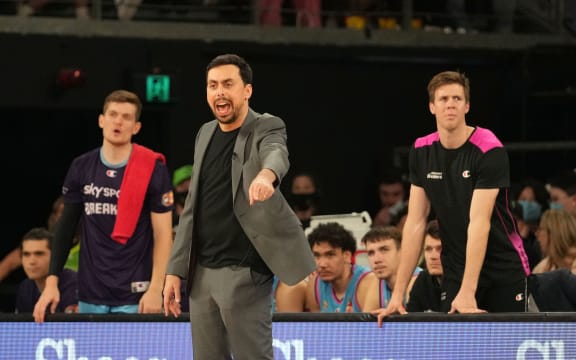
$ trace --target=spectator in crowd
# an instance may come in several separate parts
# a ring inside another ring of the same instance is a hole
[[[20,283],[17,294],[16,301],[15,312],[20,313],[32,313],[35,305],[45,287],[46,279],[49,274],[50,257],[53,234],[45,228],[33,228],[24,235],[21,243],[22,265],[27,276],[27,278]],[[65,312],[70,313],[77,312],[78,297],[77,286],[77,272],[65,268],[60,275],[60,280],[58,285],[61,299],[56,308],[56,312]]]
[[[320,195],[319,187],[315,178],[312,174],[304,172],[295,174],[291,181],[290,188],[287,199],[299,220],[301,221],[303,228],[309,227],[312,215],[317,214],[318,210]]]
[[[253,92],[251,67],[243,58],[235,54],[221,54],[212,59],[206,68],[206,98],[215,119],[203,124],[196,136],[194,156],[194,169],[187,199],[179,224],[165,278],[164,295],[165,315],[180,315],[180,291],[182,280],[187,278],[193,353],[197,359],[273,359],[272,316],[272,286],[274,273],[283,282],[292,285],[304,279],[313,271],[314,263],[302,226],[278,187],[289,168],[286,127],[282,119],[269,113],[261,114],[251,109],[249,102]]]
[[[416,140],[410,150],[409,161],[411,188],[409,197],[408,216],[404,228],[400,264],[395,288],[387,308],[376,311],[379,327],[384,317],[394,313],[406,313],[404,306],[405,293],[420,256],[429,214],[432,208],[439,222],[443,249],[442,256],[443,272],[442,290],[446,295],[442,300],[442,312],[456,313],[509,312],[526,312],[526,279],[530,271],[520,235],[515,231],[515,221],[509,209],[509,194],[510,180],[508,155],[500,140],[488,129],[466,125],[466,116],[470,107],[470,87],[468,78],[461,72],[445,71],[435,75],[428,84],[429,109],[436,119],[437,131]]]
[[[576,216],[576,170],[569,170],[558,174],[547,182],[547,186],[550,196],[550,208],[555,209],[563,208],[564,209],[574,216]]]
[[[542,258],[541,249],[535,234],[542,212],[549,208],[549,195],[543,182],[534,178],[528,177],[519,182],[514,200],[511,204],[511,209],[516,219],[518,227],[518,231],[523,240],[525,249],[527,254],[531,270]]]
[[[424,256],[424,268],[418,275],[412,287],[406,309],[409,312],[441,312],[441,288],[443,272],[441,259],[442,245],[440,237],[439,225],[437,220],[432,220],[428,222],[425,235],[423,252]]]
[[[0,311],[7,311],[12,312],[14,309],[15,299],[17,288],[20,282],[27,277],[22,267],[22,262],[21,245],[18,245],[0,260]],[[60,196],[53,202],[50,214],[47,219],[47,226],[48,230],[53,231],[53,227],[61,213],[63,206],[63,198]],[[77,272],[77,257],[74,256],[76,247],[70,249],[70,254],[65,267]]]
[[[537,225],[542,212],[548,209],[550,200],[549,194],[544,183],[536,178],[528,177],[521,180],[517,186],[518,188],[515,200],[519,202],[525,210],[526,215],[525,220],[529,223]]]
[[[50,269],[45,288],[34,309],[34,319],[43,323],[47,307],[53,314],[61,298],[58,288],[59,278],[78,225],[82,221],[81,233],[80,262],[78,273],[79,313],[158,313],[162,311],[162,288],[166,266],[172,243],[173,190],[164,156],[145,147],[132,142],[132,137],[138,133],[142,126],[140,116],[142,104],[137,95],[126,90],[115,90],[104,99],[103,111],[97,120],[103,135],[103,145],[73,159],[63,184],[64,208],[56,227],[51,254]]]
[[[544,257],[534,268],[533,273],[528,280],[528,286],[530,294],[529,301],[529,311],[544,312],[567,311],[576,311],[576,221],[574,200],[576,196],[576,181],[573,170],[556,175],[548,184],[548,189],[551,199],[550,209],[546,210],[542,215],[536,233]]]
[[[395,226],[374,227],[367,232],[363,237],[361,241],[366,250],[372,271],[379,280],[378,285],[370,288],[367,298],[362,310],[366,312],[386,307],[390,301],[391,295],[396,283],[396,278],[400,257],[400,253],[402,238],[402,232]],[[417,266],[405,293],[405,304],[408,300],[411,288],[418,275],[422,269]]]
[[[374,216],[372,222],[373,226],[379,226],[390,225],[395,216],[407,205],[406,200],[407,200],[406,183],[402,177],[400,169],[393,168],[385,172],[381,177],[378,184],[378,194],[380,207]]]
[[[573,263],[576,259],[576,218],[563,209],[549,209],[542,215],[536,235],[541,246],[542,253],[544,257],[534,268],[533,273],[539,273],[546,272],[558,269],[570,269]]]
[[[540,244],[535,234],[537,227],[533,229],[532,224],[525,220],[525,212],[530,211],[524,204],[524,207],[520,201],[511,201],[510,208],[512,213],[516,221],[518,232],[523,241],[523,245],[527,255],[530,269],[533,269],[542,259],[542,253]]]
[[[531,274],[528,281],[529,297],[529,312],[571,312],[576,311],[576,261],[572,264],[572,269],[561,269],[539,273]]]
[[[336,222],[321,223],[308,234],[309,243],[316,262],[316,270],[310,277],[307,288],[307,304],[311,312],[362,312],[362,306],[366,303],[369,289],[377,284],[375,276],[368,268],[352,263],[353,255],[356,251],[356,241],[352,233]]]

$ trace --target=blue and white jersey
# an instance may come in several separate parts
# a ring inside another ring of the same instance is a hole
[[[324,281],[320,277],[316,277],[315,284],[315,294],[316,302],[319,304],[321,312],[360,312],[362,311],[357,298],[357,290],[359,282],[367,275],[370,273],[370,269],[359,265],[352,265],[352,277],[349,283],[343,298],[339,299],[334,292],[331,283]]]
[[[387,281],[384,279],[379,279],[379,295],[380,293],[379,300],[380,308],[386,308],[391,298],[392,293],[392,289],[388,285]],[[416,278],[423,269],[417,266],[412,275],[411,280]],[[405,297],[404,301],[404,305],[408,304],[407,303],[407,299]]]

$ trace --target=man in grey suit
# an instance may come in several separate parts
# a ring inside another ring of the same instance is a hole
[[[315,269],[315,263],[300,222],[281,193],[278,185],[288,170],[289,166],[285,123],[274,115],[257,113],[248,106],[252,92],[252,70],[245,60],[235,54],[224,54],[214,58],[206,67],[207,101],[216,119],[203,124],[196,137],[194,159],[194,171],[167,269],[164,290],[165,315],[180,315],[180,293],[181,279],[187,279],[194,359],[231,359],[240,360],[273,359],[272,334],[272,293],[273,273],[288,284],[295,284],[308,276]]]

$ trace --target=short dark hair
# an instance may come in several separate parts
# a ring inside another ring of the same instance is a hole
[[[380,241],[384,239],[392,239],[395,241],[397,249],[401,247],[402,234],[400,230],[395,226],[389,225],[387,226],[376,226],[370,229],[361,239],[361,243],[365,245],[369,243],[374,243]]]
[[[566,192],[569,196],[576,195],[576,172],[573,170],[568,170],[558,174],[548,181],[548,185],[551,187],[555,187],[561,189]]]
[[[392,168],[387,168],[382,171],[379,176],[378,183],[381,184],[394,184],[398,183],[405,184],[406,180],[406,176],[400,168],[396,167],[390,167]]]
[[[33,240],[47,240],[48,244],[48,248],[51,249],[51,245],[53,238],[53,233],[47,229],[43,227],[38,227],[30,229],[28,232],[26,232],[22,238],[21,245],[20,243],[20,248],[22,248],[22,244],[24,241]]]
[[[518,200],[518,197],[522,191],[526,188],[531,188],[535,196],[535,200],[541,207],[543,212],[545,210],[549,207],[549,194],[547,190],[544,182],[538,179],[531,177],[525,177],[518,183],[516,191],[513,198],[514,200]]]
[[[462,85],[464,89],[466,103],[470,101],[470,84],[469,80],[464,73],[457,71],[445,71],[435,75],[428,84],[427,88],[430,102],[434,102],[435,91],[440,87],[446,85],[453,84],[457,84]]]
[[[252,70],[250,66],[245,59],[235,54],[224,54],[217,56],[208,63],[206,70],[206,76],[212,68],[224,65],[236,65],[239,69],[240,76],[244,84],[252,84],[252,80],[253,76]]]
[[[440,231],[439,224],[438,220],[434,219],[435,220],[431,220],[427,223],[426,230],[426,234],[436,239],[440,239]]]
[[[316,244],[327,242],[333,247],[342,249],[342,251],[350,251],[353,255],[356,250],[356,241],[352,233],[339,223],[335,222],[329,222],[327,223],[320,223],[308,234],[308,240],[311,248]]]
[[[110,103],[114,102],[119,103],[130,103],[136,106],[136,121],[140,121],[140,117],[142,108],[142,103],[138,95],[132,92],[125,90],[116,90],[112,92],[105,98],[103,106],[103,114],[105,113]]]

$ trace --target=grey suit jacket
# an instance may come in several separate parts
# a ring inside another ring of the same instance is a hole
[[[315,262],[309,245],[300,222],[283,196],[278,185],[287,172],[289,166],[285,123],[279,118],[269,114],[259,114],[250,109],[240,130],[234,147],[231,172],[233,188],[234,213],[244,231],[268,267],[284,282],[291,285],[303,279],[315,269]],[[218,123],[216,119],[203,125],[196,136],[194,159],[194,170],[184,209],[180,217],[173,247],[166,273],[188,279],[188,288],[190,288],[195,264],[194,237],[194,220],[197,195],[199,174],[206,149]],[[253,206],[249,206],[248,190],[251,182],[263,167],[273,171],[277,177],[276,189],[272,197],[263,202],[256,202]]]

